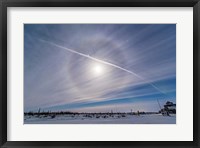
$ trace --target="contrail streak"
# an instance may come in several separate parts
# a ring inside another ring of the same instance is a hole
[[[77,54],[79,55],[87,58],[100,63],[114,67],[126,72],[135,76],[139,78],[149,84],[157,90],[162,93],[166,95],[166,93],[161,90],[149,81],[144,79],[144,78],[133,72],[117,65],[113,64],[109,62],[104,61],[90,56],[82,53],[80,52],[78,52],[72,49],[67,48],[51,42],[40,39],[40,41],[45,42],[52,45],[62,49],[64,49],[72,53]]]

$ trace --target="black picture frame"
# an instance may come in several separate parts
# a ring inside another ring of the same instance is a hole
[[[0,5],[0,13],[1,11],[0,20],[0,28],[1,32],[0,41],[0,77],[1,77],[0,82],[0,147],[5,148],[37,147],[76,147],[138,147],[142,148],[147,147],[168,147],[173,148],[177,147],[192,148],[200,147],[200,130],[199,126],[200,120],[200,103],[199,86],[200,82],[199,80],[200,68],[199,69],[200,54],[200,4],[199,0],[1,0]],[[7,7],[193,7],[193,97],[193,141],[129,141],[125,142],[119,141],[114,142],[110,141],[87,141],[83,142],[79,141],[64,141],[60,142],[50,141],[7,141],[7,77]]]

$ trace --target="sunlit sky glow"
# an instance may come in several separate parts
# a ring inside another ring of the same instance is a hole
[[[162,106],[167,100],[176,102],[176,24],[61,24],[24,24],[24,111],[37,111],[40,107],[42,110],[61,111],[97,112],[120,111],[124,112],[132,110],[137,111],[159,111],[158,99]]]

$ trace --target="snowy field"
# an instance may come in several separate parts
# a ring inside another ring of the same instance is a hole
[[[31,116],[25,115],[24,118],[24,124],[176,124],[176,115],[164,116],[160,114],[151,114],[147,115],[148,114],[144,115],[115,115],[109,116],[103,115],[99,116],[95,116],[77,115],[58,115],[51,117],[53,116],[36,116],[38,115]]]

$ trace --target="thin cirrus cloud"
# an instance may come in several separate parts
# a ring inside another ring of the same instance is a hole
[[[168,100],[176,102],[176,24],[114,24],[71,24],[25,24],[24,27],[24,88],[24,107],[25,111],[36,110],[39,108],[46,110],[60,110],[91,111],[95,111],[95,108],[102,111],[107,110],[106,106],[113,106],[117,105],[119,109],[128,111],[127,104],[135,106],[137,104],[146,104],[140,109],[150,111],[158,111],[154,103],[148,103],[150,100],[156,102],[157,98],[163,103]],[[95,65],[100,65],[103,70],[102,75],[96,75],[94,72]],[[72,52],[63,49],[72,49]]]

